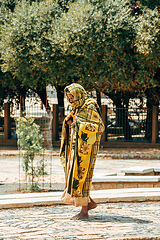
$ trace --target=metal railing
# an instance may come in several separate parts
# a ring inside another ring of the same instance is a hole
[[[107,108],[107,113],[105,124],[105,129],[106,133],[105,136],[105,141],[110,142],[117,141],[125,142],[123,141],[134,142],[151,142],[152,140],[152,109],[142,108],[129,108],[131,109],[123,108],[117,108],[113,107],[111,108]],[[59,134],[59,138],[56,140],[60,140],[62,124],[64,117],[60,116],[59,115],[58,124]],[[158,117],[159,121],[158,128],[158,140],[156,141],[160,141],[160,112],[159,110]],[[67,111],[65,108],[64,112],[67,113]]]
[[[105,141],[109,142],[113,141],[144,142],[152,142],[152,109],[142,108],[125,108],[107,107],[107,110],[105,118]],[[64,118],[68,113],[70,109],[66,105],[65,108],[59,107],[58,108],[58,104],[54,104],[56,106],[56,111],[53,111],[53,104],[50,106],[50,110],[46,110],[46,107],[39,100],[35,102],[35,98],[30,98],[26,100],[25,112],[35,119],[35,123],[37,123],[40,127],[41,132],[43,135],[45,140],[46,148],[51,148],[53,139],[56,141],[60,141],[61,135],[62,125]],[[17,140],[16,127],[17,119],[21,116],[20,106],[12,107],[11,105],[10,114],[10,124],[11,124],[9,136],[10,139]],[[4,139],[4,110],[2,110],[0,114],[0,139]],[[158,137],[157,141],[160,142],[160,108],[158,111]],[[56,120],[55,124],[52,123]]]
[[[108,108],[107,119],[106,127],[107,129],[107,140],[110,141],[126,141],[143,142],[147,142],[151,141],[151,137],[152,131],[151,127],[152,123],[152,109],[140,108],[129,109],[125,108]],[[147,113],[148,110],[148,115]]]

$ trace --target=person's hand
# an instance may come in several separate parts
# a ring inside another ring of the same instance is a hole
[[[72,123],[73,123],[71,119],[70,118],[67,122],[67,124],[70,126],[68,127],[72,127]]]

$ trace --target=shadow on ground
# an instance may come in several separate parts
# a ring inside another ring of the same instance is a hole
[[[121,215],[113,215],[115,216],[107,215],[100,216],[98,215],[93,215],[93,216],[91,215],[87,221],[92,222],[113,222],[128,223],[133,223],[148,224],[152,223],[152,221],[145,220],[131,217],[129,217]]]

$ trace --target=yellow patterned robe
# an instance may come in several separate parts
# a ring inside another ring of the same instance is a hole
[[[74,83],[65,88],[65,94],[68,90],[74,97],[75,102],[70,105],[74,108],[73,112],[68,115],[63,122],[60,155],[61,162],[65,172],[66,180],[65,188],[64,192],[62,196],[62,202],[68,204],[73,204],[76,206],[86,206],[89,201],[89,194],[91,186],[94,167],[99,146],[101,135],[104,130],[104,125],[100,116],[99,106],[94,99],[88,98],[86,93],[84,89],[81,85]],[[69,129],[69,125],[65,123],[76,113],[75,120],[72,125],[74,129]],[[70,145],[71,137],[73,141],[72,145],[72,149],[70,149]]]

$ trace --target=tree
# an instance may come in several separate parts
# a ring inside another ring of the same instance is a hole
[[[47,101],[41,97],[46,95],[46,87],[49,83],[49,79],[47,71],[47,65],[49,56],[53,54],[51,46],[46,37],[47,31],[49,31],[51,22],[57,17],[58,17],[61,11],[56,2],[51,0],[46,1],[48,2],[41,2],[39,3],[35,2],[30,5],[28,1],[24,1],[18,2],[14,9],[14,12],[8,12],[7,17],[4,18],[2,26],[2,30],[1,47],[0,49],[3,61],[2,68],[3,72],[11,72],[15,79],[20,82],[19,87],[25,88],[27,93],[28,89],[35,90],[40,96],[45,106]]]
[[[9,71],[22,83],[19,85],[39,91],[44,97],[43,90],[47,84],[54,85],[60,94],[58,95],[60,106],[63,106],[63,90],[66,85],[76,81],[83,85],[89,91],[95,89],[98,96],[101,91],[112,98],[117,106],[128,107],[130,97],[145,94],[149,91],[157,95],[159,88],[159,80],[155,78],[159,65],[159,17],[157,9],[152,10],[145,7],[139,6],[137,1],[122,0],[109,0],[105,1],[94,0],[86,1],[82,0],[76,1],[58,1],[48,0],[45,2],[33,3],[30,5],[25,1],[20,2],[15,8],[14,12],[9,15],[12,21],[5,21],[2,31],[2,45],[3,71]],[[125,134],[126,140],[130,140],[131,136],[129,126]],[[125,120],[127,118],[127,112],[122,111]]]
[[[147,8],[149,8],[153,10],[157,7],[159,11],[160,9],[160,4],[159,0],[140,0],[141,4],[145,6],[147,6]]]
[[[151,141],[152,137],[152,121],[151,123],[152,115],[152,108],[154,105],[158,106],[160,98],[159,99],[160,93],[160,80],[158,74],[160,67],[160,34],[159,29],[160,21],[159,14],[157,10],[158,9],[152,10],[146,7],[143,7],[143,14],[139,18],[136,26],[137,32],[135,43],[137,50],[136,58],[137,60],[137,69],[138,69],[136,73],[135,80],[138,84],[138,87],[141,91],[141,93],[146,95],[147,101],[147,116],[146,123],[145,136],[147,140]]]
[[[135,33],[132,23],[135,19],[130,10],[128,1],[115,1],[117,2],[110,1],[93,4],[81,1],[70,4],[69,10],[59,19],[56,21],[60,21],[55,30],[53,30],[55,38],[57,34],[59,37],[58,41],[62,52],[64,52],[64,56],[73,56],[75,63],[74,72],[77,77],[79,77],[79,82],[89,90],[95,88],[98,92],[102,91],[111,97],[117,93],[121,96],[125,94],[119,94],[120,92],[127,93],[134,91],[132,87],[136,86],[129,80],[134,78],[134,57],[132,47]],[[130,140],[130,134],[126,133],[127,139]],[[120,103],[125,104],[125,101],[121,100]],[[76,13],[76,9],[78,9],[78,16]],[[71,74],[73,74],[73,68],[71,69]],[[121,4],[121,8],[117,7]]]
[[[0,3],[0,7],[5,7],[11,10],[11,11],[15,11],[14,10],[16,4],[16,0],[2,0],[4,1]]]
[[[90,90],[94,88],[98,91],[102,91],[113,99],[117,107],[128,107],[129,100],[131,96],[141,95],[149,91],[154,93],[157,98],[159,83],[155,78],[155,74],[159,65],[159,18],[158,11],[138,7],[134,12],[130,1],[114,1],[113,0],[100,2],[98,1],[93,4],[81,1],[70,4],[69,10],[58,20],[59,23],[57,28],[53,29],[54,37],[58,35],[59,46],[65,57],[69,56],[73,58],[75,62],[75,67],[69,69],[72,75],[74,70],[75,76],[79,77],[79,82]],[[126,140],[131,140],[129,125],[126,134]],[[76,8],[78,11],[78,16],[76,13]],[[123,119],[127,119],[125,114]],[[124,122],[121,123],[124,127]]]

